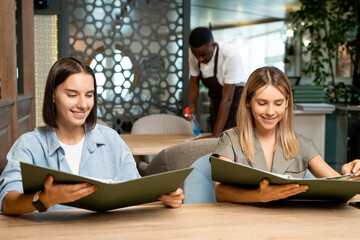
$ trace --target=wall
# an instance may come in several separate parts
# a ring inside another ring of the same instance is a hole
[[[42,112],[43,98],[47,76],[50,69],[53,64],[58,58],[57,25],[57,15],[34,15],[34,42],[37,44],[34,44],[35,70],[35,116],[36,126],[44,125],[42,118]]]

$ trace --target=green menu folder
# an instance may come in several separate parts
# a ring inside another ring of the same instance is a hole
[[[259,187],[259,183],[265,178],[269,179],[270,183],[275,185],[292,183],[305,184],[309,186],[309,188],[306,192],[298,194],[292,197],[292,199],[324,200],[346,201],[360,192],[360,181],[349,181],[347,177],[335,179],[327,178],[310,179],[296,178],[291,178],[279,174],[275,174],[258,169],[253,168],[237,163],[220,159],[213,156],[210,158],[212,173],[212,179],[225,184],[234,185],[249,189],[256,189]]]
[[[105,211],[118,208],[146,203],[155,202],[158,196],[164,194],[174,191],[180,186],[193,169],[194,168],[186,168],[157,174],[143,177],[138,179],[117,183],[106,183],[93,179],[59,171],[30,164],[20,162],[21,167],[23,187],[25,193],[33,193],[44,188],[44,182],[48,175],[53,175],[55,183],[70,184],[87,182],[98,187],[98,190],[92,194],[73,202],[63,204],[70,206],[96,211]]]

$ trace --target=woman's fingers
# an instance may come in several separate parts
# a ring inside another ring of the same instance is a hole
[[[306,191],[308,188],[308,186],[306,185],[298,185],[298,186],[285,189],[284,188],[281,192],[281,198],[279,199],[282,199],[293,196]]]
[[[355,176],[360,176],[360,160],[358,159],[356,159],[348,163],[343,165],[342,168],[342,174],[349,174],[354,173]]]
[[[180,207],[184,198],[183,191],[181,188],[178,188],[176,191],[168,193],[169,194],[164,195],[160,195],[158,198],[158,200],[160,200],[166,205],[170,207],[176,208]]]
[[[84,197],[93,193],[97,190],[97,187],[92,185],[88,183],[70,184],[53,184],[54,178],[50,175],[46,180],[44,184],[45,189],[44,192],[44,196],[43,201],[47,203],[49,207],[50,206],[63,203],[72,202]]]
[[[306,191],[309,187],[306,185],[300,185],[295,183],[293,184],[275,185],[271,185],[267,179],[264,179],[264,180],[260,182],[260,198],[262,202],[267,202],[286,198]]]

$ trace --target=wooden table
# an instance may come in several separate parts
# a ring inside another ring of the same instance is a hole
[[[120,209],[103,213],[98,213],[80,210],[62,211],[55,211],[43,213],[33,213],[20,216],[6,216],[0,215],[0,239],[8,240],[15,239],[47,239],[128,239],[287,239],[359,239],[360,209],[352,207],[345,203],[313,202],[289,202],[262,204],[254,204],[250,205],[226,203],[192,204],[184,204],[178,209],[167,208],[162,205],[144,205]]]
[[[125,142],[129,147],[133,155],[154,155],[158,153],[162,150],[169,147],[190,141],[196,137],[194,135],[186,134],[121,134],[120,136]]]

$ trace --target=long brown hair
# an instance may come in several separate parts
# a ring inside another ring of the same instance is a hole
[[[278,124],[277,139],[277,145],[281,142],[285,158],[289,159],[293,158],[297,155],[299,147],[297,138],[293,126],[293,97],[290,82],[284,73],[276,67],[263,67],[255,70],[250,76],[246,84],[242,94],[237,114],[237,128],[239,132],[239,139],[242,150],[247,157],[252,163],[255,159],[254,128],[254,120],[249,104],[256,91],[261,88],[267,85],[271,85],[277,88],[286,98],[288,102],[288,106],[285,110],[283,117]]]
[[[70,75],[83,72],[91,75],[93,79],[94,83],[94,104],[92,109],[89,115],[86,120],[87,128],[91,129],[95,127],[97,120],[97,101],[96,82],[94,73],[91,68],[75,58],[71,57],[67,58],[62,58],[55,62],[50,70],[48,75],[44,94],[43,111],[42,113],[44,122],[48,125],[52,127],[57,128],[56,117],[56,107],[53,101],[53,96],[56,88],[67,79]]]

